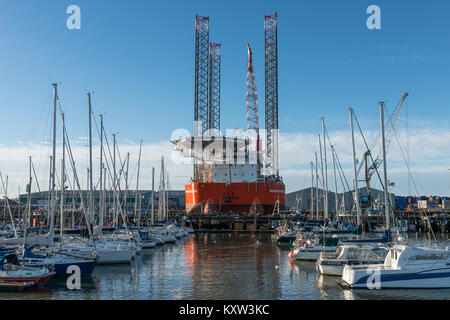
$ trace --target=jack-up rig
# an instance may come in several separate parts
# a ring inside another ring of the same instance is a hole
[[[268,215],[285,208],[285,186],[279,174],[278,137],[278,70],[277,47],[277,14],[264,16],[265,46],[265,150],[262,150],[258,117],[258,97],[256,89],[252,52],[249,44],[247,44],[248,55],[246,99],[247,117],[247,132],[236,130],[231,134],[222,135],[220,129],[220,83],[221,61],[221,44],[209,43],[209,17],[195,16],[195,67],[194,136],[185,137],[172,141],[176,150],[182,152],[183,156],[193,158],[193,176],[189,184],[185,185],[186,213],[205,214]]]

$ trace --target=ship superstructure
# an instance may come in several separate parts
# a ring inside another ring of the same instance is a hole
[[[260,134],[258,116],[258,97],[255,82],[255,77],[251,47],[247,45],[248,56],[246,102],[247,116],[247,130],[234,130],[233,134],[225,136],[221,135],[220,124],[220,77],[221,45],[209,43],[209,17],[195,17],[195,74],[194,135],[172,141],[176,150],[180,151],[184,156],[193,158],[193,177],[185,187],[186,213],[215,214],[271,214],[285,205],[285,186],[279,174],[278,161],[278,83],[277,60],[277,13],[265,17],[265,85],[266,123],[265,133],[266,147],[263,151]]]

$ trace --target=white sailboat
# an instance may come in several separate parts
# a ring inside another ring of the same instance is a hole
[[[88,91],[89,113],[89,161],[90,165],[89,176],[89,216],[86,215],[83,208],[83,212],[90,237],[90,243],[86,243],[83,239],[74,237],[61,238],[61,243],[53,248],[52,252],[84,258],[89,257],[95,257],[98,264],[126,263],[130,263],[136,254],[136,248],[132,246],[130,242],[105,239],[96,240],[93,233],[94,221],[94,210],[92,174],[92,128],[91,117],[92,113],[91,104],[91,95]],[[75,167],[73,168],[75,176],[75,181],[80,191],[80,186]],[[69,148],[69,154],[73,164],[73,158]],[[114,192],[114,200],[118,197],[116,192]],[[80,203],[84,203],[83,198]],[[51,221],[53,221],[53,212]],[[80,197],[82,198],[81,192]]]

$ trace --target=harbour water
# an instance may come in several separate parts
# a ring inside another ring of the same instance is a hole
[[[66,279],[52,279],[45,287],[32,289],[21,292],[0,292],[0,299],[65,299],[78,300],[113,299],[117,300],[138,299],[236,299],[249,300],[253,299],[334,300],[385,299],[391,300],[400,299],[450,299],[450,289],[424,290],[343,290],[336,282],[336,277],[321,276],[316,269],[315,263],[307,262],[290,262],[288,256],[289,249],[279,248],[271,239],[272,234],[262,233],[199,233],[190,235],[173,244],[143,251],[130,265],[97,266],[91,277],[82,277],[80,290],[68,290],[66,284]],[[411,242],[424,244],[429,243],[426,237],[412,237]],[[444,247],[449,242],[441,237],[440,244]]]

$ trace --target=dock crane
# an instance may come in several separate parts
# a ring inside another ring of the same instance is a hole
[[[391,116],[389,120],[389,125],[386,131],[386,136],[385,140],[386,148],[387,149],[393,137],[395,128],[397,127],[402,110],[405,101],[409,93],[405,92],[402,97],[398,105]],[[364,153],[365,174],[365,178],[367,190],[368,194],[370,194],[370,182],[371,178],[383,162],[382,157],[382,151],[381,149],[377,157],[369,167],[369,162],[371,158],[371,154],[370,149]]]

